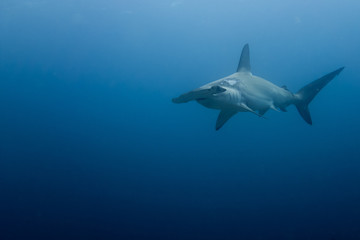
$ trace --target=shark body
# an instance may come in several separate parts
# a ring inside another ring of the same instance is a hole
[[[290,92],[285,86],[279,87],[272,83],[260,77],[256,76],[251,73],[249,49],[249,45],[247,43],[243,48],[238,67],[236,72],[230,75],[183,94],[171,100],[175,103],[185,103],[194,100],[200,104],[208,108],[221,110],[216,123],[216,130],[218,130],[233,116],[239,112],[250,112],[262,117],[269,109],[286,112],[286,109],[289,105],[294,104],[302,117],[308,124],[312,124],[311,116],[308,107],[309,104],[321,89],[326,85],[337,75],[344,69],[344,66],[312,82],[301,89],[296,93]]]

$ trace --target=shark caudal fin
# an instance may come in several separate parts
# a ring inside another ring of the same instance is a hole
[[[312,121],[308,106],[310,103],[319,92],[324,87],[336,76],[345,68],[343,67],[340,68],[314,81],[300,89],[295,95],[297,97],[297,101],[295,104],[297,109],[299,113],[302,117],[308,124],[312,125]]]

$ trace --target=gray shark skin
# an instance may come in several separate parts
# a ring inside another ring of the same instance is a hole
[[[268,81],[251,73],[249,49],[249,45],[247,43],[243,48],[238,67],[236,72],[230,75],[205,85],[172,99],[173,103],[185,103],[193,100],[208,108],[221,110],[216,123],[216,130],[218,130],[234,115],[239,112],[250,112],[262,117],[269,109],[286,112],[286,109],[289,105],[294,104],[302,117],[308,124],[312,125],[311,116],[308,107],[309,104],[320,91],[325,86],[344,69],[344,66],[314,81],[300,89],[297,93],[291,93],[285,86],[279,87]]]

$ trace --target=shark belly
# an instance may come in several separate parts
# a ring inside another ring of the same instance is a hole
[[[279,87],[264,79],[256,76],[251,75],[251,76],[242,79],[239,83],[239,88],[242,93],[244,99],[243,101],[252,109],[256,111],[263,112],[269,109],[284,108],[291,104],[294,99],[293,94],[287,90]]]

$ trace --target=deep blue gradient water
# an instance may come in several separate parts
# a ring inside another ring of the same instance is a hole
[[[127,1],[107,0],[0,0],[0,239],[333,239],[360,239],[360,94],[360,17],[360,2],[353,0],[238,1],[140,0]],[[235,72],[242,47],[249,42],[253,73],[295,92],[307,83],[342,66],[347,67],[311,102],[310,109],[314,123],[311,127],[303,121],[293,106],[287,113],[268,111],[265,120],[249,113],[236,114],[219,132],[214,130],[218,112],[205,108],[194,102],[178,105],[172,103],[170,98]]]

